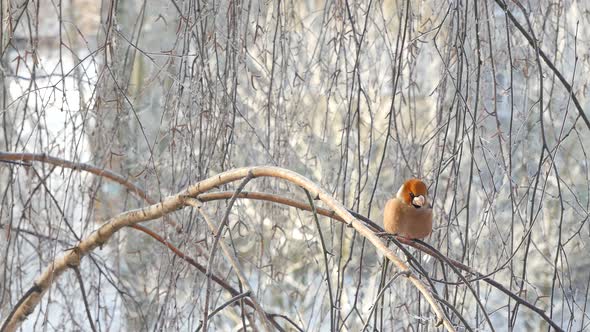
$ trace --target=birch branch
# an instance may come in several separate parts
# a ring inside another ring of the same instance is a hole
[[[363,223],[357,219],[339,202],[313,182],[294,172],[276,167],[261,166],[234,169],[209,178],[198,183],[177,194],[165,198],[159,203],[139,209],[128,211],[112,218],[83,240],[75,247],[68,250],[48,265],[35,281],[32,290],[14,311],[14,315],[8,318],[3,326],[3,330],[10,331],[16,330],[27,316],[32,313],[53,282],[68,268],[78,267],[83,256],[108,241],[113,234],[124,227],[161,217],[184,206],[186,197],[195,197],[216,187],[247,177],[250,172],[253,177],[270,177],[279,178],[300,186],[308,190],[315,199],[319,199],[359,233],[372,243],[376,249],[388,258],[400,271],[407,272],[407,279],[424,297],[438,317],[438,322],[443,324],[448,331],[455,331],[454,326],[449,320],[429,289],[409,268],[376,234]]]

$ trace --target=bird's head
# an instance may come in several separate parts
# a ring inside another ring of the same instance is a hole
[[[402,200],[407,204],[412,206],[417,209],[428,206],[427,197],[427,187],[424,182],[418,179],[413,178],[406,181],[402,186],[398,192],[397,197]]]

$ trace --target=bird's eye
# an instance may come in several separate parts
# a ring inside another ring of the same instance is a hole
[[[411,192],[409,193],[410,197],[411,202],[416,196]]]

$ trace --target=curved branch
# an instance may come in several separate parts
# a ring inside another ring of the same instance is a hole
[[[83,170],[96,175],[107,178],[122,185],[132,192],[140,197],[150,204],[155,204],[158,202],[151,198],[143,189],[131,182],[126,178],[115,172],[85,163],[71,161],[64,159],[51,156],[46,154],[24,153],[0,152],[0,160],[5,161],[19,162],[30,161],[36,161],[43,162],[58,166],[75,170]]]
[[[0,160],[13,162],[34,161],[44,162],[61,167],[77,170],[83,170],[116,182],[124,186],[131,192],[136,194],[150,204],[156,203],[144,190],[117,173],[88,164],[74,162],[42,154],[0,152]],[[504,293],[516,301],[539,315],[556,329],[560,330],[559,326],[547,316],[543,310],[514,293],[498,282],[458,261],[445,257],[445,261],[454,266],[473,275]],[[243,191],[236,197],[256,200],[269,201],[308,211],[312,211],[311,205],[303,202],[268,193]],[[186,256],[156,233],[140,225],[133,225],[131,227],[143,232],[165,245],[177,255],[197,268],[201,273],[206,273],[205,269],[190,258]],[[443,255],[431,247],[420,244],[402,237],[396,237],[399,242],[415,248],[433,257],[437,258]],[[197,196],[198,200],[205,202],[230,198],[236,192],[230,191],[219,192],[203,193]],[[344,223],[344,219],[333,210],[316,207],[316,213]],[[354,216],[363,221],[376,232],[383,232],[382,227],[365,217],[352,211],[348,211]],[[229,292],[233,297],[240,293],[220,278],[214,275],[212,279]],[[33,285],[21,300],[37,289]],[[247,304],[254,308],[252,303],[247,300]],[[271,323],[276,324],[272,318]],[[16,307],[21,305],[17,303]]]
[[[159,203],[139,209],[122,213],[112,218],[83,240],[75,247],[68,250],[54,260],[41,274],[35,281],[38,291],[31,292],[15,311],[13,315],[7,323],[7,331],[15,331],[27,315],[33,312],[44,294],[55,280],[68,268],[78,266],[82,257],[109,240],[111,236],[123,227],[130,226],[141,222],[158,218],[183,207],[185,197],[195,197],[202,193],[224,184],[245,178],[250,172],[253,177],[273,177],[282,179],[307,189],[314,197],[319,199],[332,209],[350,226],[355,228],[358,233],[366,238],[401,271],[409,271],[407,278],[422,294],[447,330],[455,331],[454,327],[447,317],[429,289],[392,250],[387,247],[376,234],[356,218],[340,203],[317,185],[306,178],[294,172],[281,168],[260,166],[234,169],[209,178],[198,183],[177,194],[165,198]]]
[[[97,167],[90,164],[70,161],[65,159],[55,157],[45,154],[0,152],[0,161],[23,166],[31,166],[31,164],[24,162],[36,161],[74,170],[82,170],[113,181],[118,183],[127,188],[129,192],[135,194],[150,204],[154,204],[158,202],[152,198],[141,188],[121,175],[110,170]],[[146,227],[136,224],[130,226],[130,227],[142,232],[168,247],[173,253],[193,266],[204,274],[208,274],[206,268],[199,264],[192,258],[188,256],[158,234]],[[219,276],[212,274],[211,278],[223,288],[227,290],[233,297],[240,293],[234,289]],[[20,306],[20,302],[24,301],[29,294],[38,288],[32,286],[19,301],[2,326],[0,326],[0,331],[4,330],[5,326],[13,315],[15,310]],[[167,218],[166,221],[175,227],[178,232],[182,232],[182,228],[173,220]],[[249,298],[245,302],[254,309],[259,309]],[[282,329],[273,319],[269,319],[276,328]],[[199,246],[197,246],[198,252],[204,255],[204,250]],[[271,317],[271,314],[264,312],[266,317]],[[25,229],[20,231],[27,232]]]
[[[142,189],[126,178],[119,174],[110,170],[101,168],[87,163],[75,162],[64,159],[51,156],[44,154],[26,153],[0,152],[0,161],[3,161],[12,163],[36,161],[47,163],[57,166],[74,170],[82,170],[113,181],[127,188],[129,192],[135,194],[144,200],[149,204],[155,204],[158,202],[151,197]],[[173,220],[166,218],[166,222],[173,226],[179,233],[182,232],[181,226]],[[25,164],[22,166],[31,166]]]
[[[446,263],[475,276],[476,279],[467,281],[470,282],[482,280],[494,287],[524,306],[536,313],[558,331],[562,330],[543,310],[513,292],[498,282],[490,278],[490,274],[482,274],[469,266],[445,256],[433,247],[422,241],[417,242],[400,236],[395,236],[396,240],[406,245],[413,247],[430,256],[439,259],[443,259]],[[238,198],[269,201],[297,208],[303,210],[308,211],[312,210],[309,204],[299,201],[272,194],[257,192],[243,192],[238,195]],[[198,196],[199,200],[205,202],[217,200],[228,199],[232,196],[233,192],[224,191],[222,192],[203,193]],[[352,211],[348,211],[354,216],[365,223],[376,232],[384,232],[383,228],[367,218]],[[345,222],[335,211],[321,208],[317,208],[317,213],[341,222]]]

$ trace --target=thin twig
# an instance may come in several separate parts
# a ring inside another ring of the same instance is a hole
[[[380,290],[372,306],[364,326],[363,327],[362,331],[364,332],[367,328],[371,318],[375,310],[378,306],[377,307],[378,302],[382,297],[385,291],[399,276],[403,275],[408,276],[408,272],[396,272],[390,279]]]
[[[214,316],[226,307],[238,301],[243,298],[247,297],[251,295],[251,291],[247,291],[245,292],[237,295],[233,297],[218,307],[210,313],[209,318],[211,318]],[[200,331],[202,327],[202,321],[201,324],[197,327],[196,331]]]
[[[328,260],[328,255],[325,242],[319,222],[317,211],[314,203],[312,198],[310,194],[307,190],[304,190],[308,199],[309,203],[311,207],[314,218],[315,223],[318,230],[321,245],[324,259],[326,278],[330,303],[330,331],[334,331],[334,313],[335,305],[332,290],[329,265]]]
[[[75,162],[45,154],[1,152],[0,150],[0,161],[10,162],[9,161],[25,162],[36,161],[50,164],[64,168],[68,168],[74,170],[82,170],[101,177],[106,178],[123,186],[130,192],[138,196],[148,203],[153,205],[157,203],[157,201],[151,197],[141,188],[123,176],[115,172],[108,169],[104,169],[87,163]],[[166,218],[165,221],[174,227],[178,233],[182,232],[181,226],[172,219]],[[32,166],[29,164],[25,164],[25,166]]]
[[[526,30],[517,20],[510,10],[508,8],[505,2],[501,0],[494,0],[505,12],[516,27],[522,34],[532,47],[534,47],[547,66],[553,71],[569,94],[570,94],[573,101],[578,111],[579,116],[582,118],[588,128],[590,129],[590,121],[586,115],[579,101],[573,91],[572,87],[567,80],[555,66],[542,49],[536,46],[536,42]],[[524,7],[520,6],[523,13],[524,17],[528,17],[528,13],[524,10]]]
[[[94,321],[91,314],[89,305],[84,287],[84,283],[83,280],[79,267],[75,267],[74,270],[76,276],[78,280],[83,301],[88,320],[89,323],[93,332],[96,332],[97,330],[95,326]]]
[[[237,258],[230,250],[226,243],[222,241],[218,241],[224,254],[234,269],[240,281],[245,287],[247,291],[253,294],[253,290],[241,267]],[[209,217],[203,210],[199,201],[195,199],[187,197],[185,199],[185,203],[197,209],[202,216],[210,230],[213,234],[217,229],[221,230],[222,226],[216,227]],[[267,319],[267,314],[262,308],[257,299],[251,294],[250,297],[255,309],[259,315],[264,327],[266,331],[270,331],[271,329]],[[210,266],[211,259],[214,255],[213,247],[210,253],[207,271],[208,280],[209,280]],[[203,318],[203,330],[205,331],[207,327],[207,323],[208,315]],[[243,188],[248,181],[251,177],[246,177],[241,186]],[[231,200],[228,206],[228,212],[231,207]],[[225,218],[228,218],[227,212]]]

